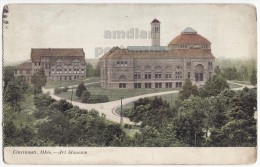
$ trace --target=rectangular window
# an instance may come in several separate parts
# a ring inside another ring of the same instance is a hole
[[[67,69],[64,69],[64,73],[67,73]]]
[[[76,79],[76,76],[74,76],[74,79]]]
[[[119,83],[119,88],[126,88],[126,83]]]
[[[120,61],[117,61],[117,66],[120,66]]]
[[[141,73],[139,72],[135,72],[134,75],[134,79],[141,79]]]
[[[161,77],[161,72],[155,72],[155,79],[160,79]]]
[[[187,76],[190,80],[190,72],[189,73],[188,71]]]
[[[145,88],[151,88],[151,83],[145,83]]]
[[[146,72],[145,75],[145,79],[151,79],[151,73],[150,72]]]
[[[182,82],[176,82],[176,88],[178,88],[182,87]]]
[[[191,62],[187,62],[187,66],[191,66]]]
[[[175,78],[178,79],[182,78],[182,72],[181,71],[177,71],[176,73],[175,71]]]
[[[71,69],[69,69],[69,73],[71,73]]]
[[[170,82],[166,82],[165,85],[166,88],[172,88],[172,83]]]
[[[155,88],[162,88],[162,83],[155,83]]]
[[[84,69],[81,69],[81,73],[84,73]]]
[[[15,70],[15,74],[17,74],[17,70]]]
[[[134,83],[134,88],[141,88],[141,83]]]
[[[166,73],[165,76],[166,79],[172,78],[171,73]]]
[[[67,77],[65,75],[65,80],[67,80]]]
[[[30,70],[26,70],[26,74],[29,74],[30,72]]]

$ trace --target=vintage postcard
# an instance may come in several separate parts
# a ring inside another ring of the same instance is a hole
[[[256,7],[251,4],[109,4],[21,4],[7,4],[2,8],[3,48],[3,80],[2,84],[3,110],[3,156],[5,164],[254,164],[257,159],[257,29]]]

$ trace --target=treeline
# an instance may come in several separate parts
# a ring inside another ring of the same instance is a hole
[[[99,61],[95,67],[94,68],[92,64],[88,63],[86,63],[86,76],[87,78],[92,77],[99,77],[100,75],[100,63]]]
[[[256,65],[254,61],[249,59],[250,60],[246,60],[228,59],[216,59],[215,65],[216,67],[214,72],[220,74],[228,80],[251,81],[251,84],[256,85]]]
[[[128,115],[131,121],[138,123],[141,123],[141,133],[135,135],[133,141],[133,146],[161,146],[165,147],[174,146],[219,146],[223,147],[228,146],[256,146],[256,120],[253,116],[257,110],[257,101],[256,90],[245,88],[241,91],[236,92],[229,89],[229,87],[225,79],[220,75],[215,75],[209,79],[205,86],[199,89],[187,79],[179,96],[174,107],[170,107],[168,103],[157,97],[153,98],[146,98],[140,99],[134,103],[134,106]]]

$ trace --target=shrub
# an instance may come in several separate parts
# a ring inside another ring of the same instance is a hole
[[[87,103],[91,95],[89,91],[86,90],[82,93],[81,98],[81,102],[83,103]]]
[[[97,103],[102,103],[110,101],[109,100],[108,96],[104,95],[91,95],[88,100],[87,103],[92,103],[90,104]]]
[[[129,125],[128,124],[124,124],[124,128],[129,128]]]
[[[55,88],[54,90],[54,94],[59,94],[63,91],[62,88]]]
[[[67,92],[69,88],[66,86],[63,88],[62,89],[63,92]]]
[[[76,91],[76,95],[77,97],[81,97],[84,91],[88,90],[87,89],[84,84],[85,83],[80,83],[77,88]]]

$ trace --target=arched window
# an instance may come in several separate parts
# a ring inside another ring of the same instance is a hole
[[[126,77],[123,75],[122,74],[119,78],[120,81],[126,80]]]
[[[62,67],[61,66],[57,66],[56,69],[57,74],[58,73],[62,73]]]
[[[195,81],[203,81],[204,69],[203,65],[199,64],[195,67]]]
[[[78,66],[74,66],[73,69],[74,73],[80,73],[80,67]]]

